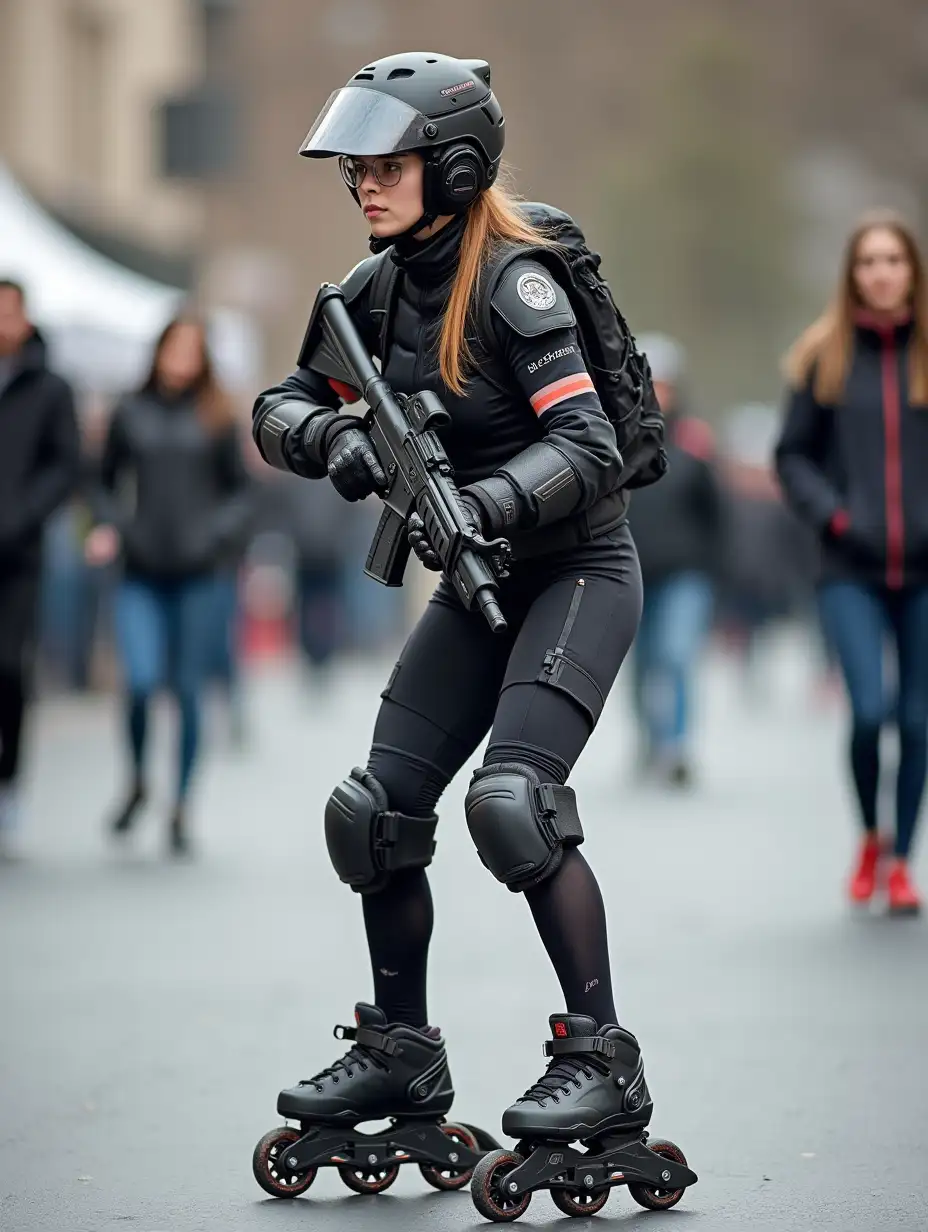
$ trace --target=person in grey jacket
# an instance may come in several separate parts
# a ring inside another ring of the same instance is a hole
[[[85,546],[91,564],[104,565],[121,556],[123,573],[116,597],[116,626],[127,688],[126,727],[133,775],[128,795],[111,826],[115,836],[128,833],[146,796],[144,771],[149,703],[157,687],[168,683],[177,701],[181,720],[174,808],[170,820],[170,849],[177,855],[188,851],[186,804],[198,750],[200,701],[208,671],[218,571],[247,532],[251,516],[251,485],[245,470],[231,404],[212,372],[203,324],[186,316],[170,321],[156,344],[150,373],[140,390],[120,401],[112,416],[92,499],[97,523]]]

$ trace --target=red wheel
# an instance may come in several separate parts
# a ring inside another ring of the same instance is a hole
[[[459,1170],[450,1165],[435,1165],[420,1163],[418,1168],[427,1183],[438,1190],[451,1191],[463,1188],[470,1180],[473,1174],[473,1169]],[[446,1123],[440,1127],[445,1135],[475,1152],[480,1149],[475,1136],[467,1127],[452,1123]]]
[[[631,1196],[640,1205],[651,1210],[666,1210],[676,1205],[683,1196],[685,1188],[670,1190],[639,1184],[630,1184],[628,1189]],[[671,1160],[687,1167],[687,1161],[682,1151],[674,1143],[664,1140],[654,1140],[647,1143],[648,1149],[657,1155]]]
[[[338,1169],[339,1175],[346,1186],[358,1194],[377,1194],[385,1191],[395,1182],[399,1174],[399,1165],[387,1168],[378,1168],[353,1165],[340,1165]]]
[[[605,1205],[609,1196],[609,1187],[597,1192],[564,1188],[556,1188],[551,1190],[551,1199],[561,1212],[572,1217],[582,1217],[597,1214]]]
[[[480,1214],[494,1222],[510,1222],[516,1220],[528,1209],[531,1199],[531,1192],[526,1193],[517,1198],[507,1196],[504,1178],[524,1161],[521,1156],[506,1150],[497,1150],[489,1153],[483,1157],[474,1170],[471,1191],[473,1203]]]
[[[288,1127],[281,1127],[269,1132],[257,1143],[253,1156],[253,1172],[258,1185],[272,1196],[280,1198],[294,1198],[305,1192],[315,1180],[317,1169],[313,1167],[303,1172],[295,1172],[287,1167],[285,1156],[286,1150],[303,1136],[299,1131]]]

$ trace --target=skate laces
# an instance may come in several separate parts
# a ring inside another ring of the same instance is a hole
[[[583,1088],[578,1076],[582,1072],[588,1080],[592,1080],[597,1072],[605,1076],[610,1072],[608,1064],[593,1055],[584,1054],[583,1056],[566,1056],[552,1061],[546,1072],[521,1098],[542,1103],[550,1097],[557,1101],[561,1093],[570,1095],[570,1084],[579,1089]]]
[[[348,1078],[353,1077],[354,1069],[359,1068],[363,1071],[368,1069],[370,1065],[383,1069],[387,1068],[386,1064],[362,1046],[354,1045],[346,1054],[332,1065],[322,1070],[311,1078],[302,1080],[299,1085],[314,1085],[319,1091],[323,1091],[322,1080],[327,1079],[338,1082],[343,1072]]]
[[[361,1043],[355,1043],[346,1054],[331,1065],[310,1078],[301,1080],[299,1085],[314,1085],[319,1092],[323,1091],[322,1080],[330,1079],[337,1084],[342,1075],[353,1078],[355,1069],[365,1071],[372,1066],[384,1070],[388,1069],[386,1062],[379,1057],[375,1051]],[[341,1036],[335,1038],[354,1038],[354,1028],[335,1028],[345,1033]]]

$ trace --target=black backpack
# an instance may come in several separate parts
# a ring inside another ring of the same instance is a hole
[[[493,291],[506,266],[517,257],[529,256],[545,266],[567,293],[576,317],[582,354],[604,410],[613,425],[624,464],[618,486],[632,489],[648,486],[663,477],[668,465],[664,444],[664,421],[654,393],[648,361],[637,349],[633,335],[615,303],[608,284],[599,272],[602,257],[590,250],[580,228],[570,216],[544,203],[522,203],[520,208],[537,227],[553,240],[557,246],[506,245],[492,258],[485,269],[482,299],[486,318],[480,323],[484,338],[493,338],[489,310]],[[381,354],[385,354],[396,268],[388,255],[375,275],[371,295],[371,313],[382,313]]]

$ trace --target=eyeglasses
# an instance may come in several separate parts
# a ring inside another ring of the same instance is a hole
[[[392,187],[397,185],[402,177],[403,167],[402,161],[388,157],[375,158],[370,164],[358,158],[342,155],[339,159],[339,167],[343,178],[348,187],[357,190],[370,172],[381,187]]]

